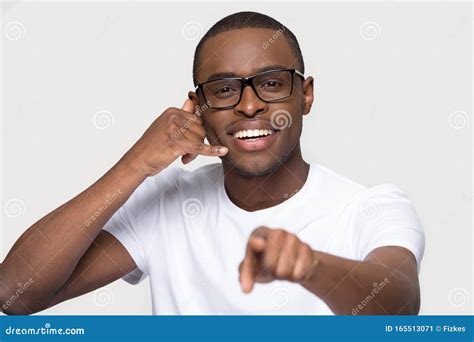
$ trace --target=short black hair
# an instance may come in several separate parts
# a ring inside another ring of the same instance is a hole
[[[198,83],[196,75],[198,69],[200,54],[203,46],[206,41],[220,33],[243,28],[256,28],[271,29],[276,31],[275,34],[282,34],[286,37],[293,52],[297,60],[300,71],[304,73],[304,62],[298,41],[293,33],[284,25],[272,17],[256,12],[246,11],[238,12],[225,17],[214,24],[200,40],[195,50],[193,64],[193,80],[195,87]],[[264,47],[266,43],[262,41],[262,47]]]

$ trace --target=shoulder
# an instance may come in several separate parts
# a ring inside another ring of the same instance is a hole
[[[343,175],[323,165],[319,164],[311,164],[311,166],[314,170],[317,176],[321,178],[323,185],[336,191],[342,192],[347,194],[350,193],[354,194],[362,190],[366,189],[366,187]]]
[[[319,188],[322,193],[336,201],[344,205],[348,209],[353,206],[363,207],[367,210],[374,210],[378,207],[384,205],[398,205],[403,204],[408,205],[410,202],[405,192],[395,185],[390,183],[385,183],[372,186],[367,186],[357,182],[343,175],[332,170],[325,166],[312,164],[313,170],[316,176],[315,178],[319,178],[318,183]]]
[[[395,185],[389,183],[385,183],[366,188],[358,193],[353,199],[353,203],[357,208],[356,214],[362,215],[363,217],[368,219],[372,218],[374,219],[385,214],[385,215],[399,211],[403,211],[407,214],[412,213],[414,209],[405,192]]]
[[[333,209],[338,208],[341,210],[345,210],[355,198],[368,188],[341,174],[336,172],[329,168],[320,164],[312,163],[310,171],[313,179],[312,194],[319,203],[323,203],[325,207]]]

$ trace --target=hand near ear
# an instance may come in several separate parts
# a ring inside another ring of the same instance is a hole
[[[167,167],[181,155],[183,163],[187,164],[199,155],[214,156],[224,156],[228,151],[227,147],[221,146],[214,146],[203,143],[206,135],[200,115],[193,112],[193,102],[187,98],[181,109],[175,108],[168,108],[156,119],[143,135],[127,153],[128,157],[132,159],[134,164],[144,171],[147,176],[155,175]]]

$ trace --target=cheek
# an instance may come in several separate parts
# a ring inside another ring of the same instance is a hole
[[[221,112],[213,112],[205,111],[202,116],[203,121],[203,125],[207,135],[208,141],[211,143],[217,144],[221,142],[224,137],[226,130],[226,128],[229,123],[229,118],[232,114]]]
[[[287,130],[286,135],[285,133],[286,138],[284,142],[286,144],[290,146],[292,146],[299,141],[301,133],[301,124],[300,122],[296,122],[289,128]]]
[[[206,134],[208,142],[213,145],[218,141],[218,136],[216,131],[216,127],[214,126],[212,122],[210,122],[203,117],[203,124]]]
[[[287,139],[294,140],[299,139],[302,129],[302,115],[291,115],[290,117],[286,117],[285,120],[286,128],[284,129],[285,133],[285,135],[289,138]]]

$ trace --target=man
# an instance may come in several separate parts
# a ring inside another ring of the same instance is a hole
[[[193,75],[196,90],[190,92],[182,108],[169,108],[160,115],[139,140],[112,169],[86,190],[34,224],[17,241],[0,268],[0,287],[2,304],[11,297],[18,285],[32,279],[30,286],[16,301],[2,307],[6,314],[30,314],[96,289],[120,278],[135,283],[150,276],[154,314],[418,314],[420,302],[418,272],[424,249],[423,231],[412,205],[397,187],[387,184],[367,188],[343,177],[316,163],[308,164],[303,158],[299,143],[304,115],[309,114],[313,101],[313,78],[304,76],[304,62],[297,40],[291,31],[273,18],[255,12],[239,12],[220,20],[203,37],[195,52]],[[199,155],[221,157],[222,163],[207,165],[192,172],[171,165],[179,156],[186,165]]]

